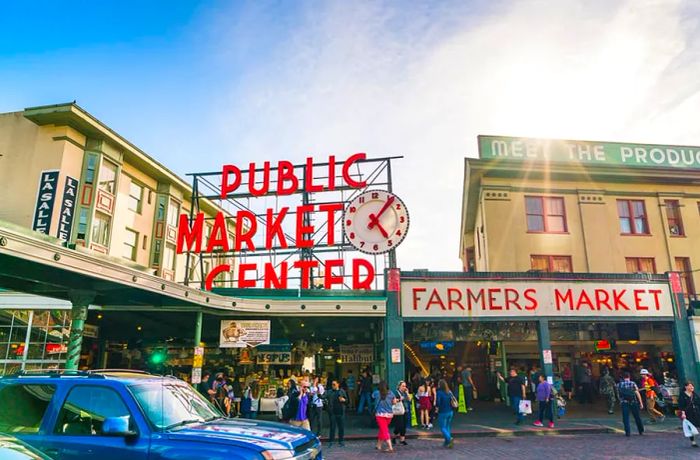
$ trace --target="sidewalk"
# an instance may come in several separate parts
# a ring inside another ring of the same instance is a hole
[[[614,415],[609,415],[604,404],[581,405],[574,400],[567,403],[567,413],[562,419],[555,419],[555,428],[552,429],[532,426],[535,419],[533,415],[527,416],[521,425],[515,425],[515,417],[512,413],[511,409],[501,404],[488,402],[476,402],[475,410],[466,414],[456,413],[452,425],[452,432],[455,437],[498,437],[540,435],[572,435],[579,434],[624,433],[619,404]],[[360,416],[348,411],[346,418],[345,436],[346,440],[357,440],[376,439],[378,428],[370,425],[371,419],[367,414]],[[644,412],[642,416],[646,432],[670,432],[677,433],[681,431],[681,422],[674,416],[668,416],[664,422],[650,423],[648,416]],[[410,428],[407,432],[407,439],[441,437],[439,427],[435,426],[430,430],[424,430],[417,427]],[[328,437],[328,424],[325,414],[322,429],[322,441]],[[632,419],[632,434],[636,436],[636,428]]]

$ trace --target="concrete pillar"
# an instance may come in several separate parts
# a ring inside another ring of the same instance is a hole
[[[87,318],[88,306],[95,300],[95,293],[90,291],[71,291],[70,298],[72,304],[71,315],[71,327],[69,339],[69,343],[67,349],[67,358],[65,366],[65,370],[77,370],[79,365],[80,356],[83,337],[83,330],[85,321]]]
[[[386,273],[387,297],[384,340],[385,344],[385,355],[387,371],[386,378],[390,389],[395,389],[399,381],[404,380],[405,374],[404,333],[403,321],[400,315],[399,308],[400,302],[399,298],[400,294],[399,283],[400,273],[398,269],[389,269]],[[392,363],[392,349],[399,349],[399,356],[399,363]]]
[[[552,363],[553,359],[551,347],[548,320],[544,319],[540,319],[538,322],[538,339],[540,358],[542,371],[550,383],[553,381],[553,365]]]
[[[674,314],[674,319],[672,329],[672,336],[673,346],[680,385],[682,386],[685,380],[692,380],[697,382],[699,376],[695,368],[696,357],[694,351],[694,345],[687,313],[684,296],[681,289],[680,279],[678,273],[669,272],[668,274],[670,281],[671,292]]]
[[[198,311],[196,314],[195,330],[194,339],[194,347],[199,347],[201,342],[202,327],[203,319],[203,315],[202,311]]]

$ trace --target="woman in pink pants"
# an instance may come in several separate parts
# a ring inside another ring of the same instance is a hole
[[[398,400],[394,394],[388,389],[388,385],[386,381],[381,381],[377,390],[373,394],[374,398],[377,403],[375,416],[379,429],[376,450],[383,450],[383,443],[387,444],[386,452],[394,452],[391,441],[389,426],[393,417],[392,407]]]

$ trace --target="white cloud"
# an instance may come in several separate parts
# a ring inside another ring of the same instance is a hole
[[[396,190],[411,210],[411,232],[398,253],[401,268],[460,269],[458,250],[463,158],[476,155],[476,134],[495,134],[669,143],[700,143],[700,127],[695,120],[700,108],[700,68],[697,13],[692,5],[677,1],[631,1],[618,3],[578,1],[471,4],[438,2],[439,7],[398,2],[309,2],[296,20],[295,26],[261,66],[246,71],[227,96],[230,109],[217,114],[227,161],[245,162],[252,158],[300,160],[310,153],[322,158],[331,152],[341,157],[360,150],[376,156],[405,155],[395,168]],[[234,20],[236,27],[231,47],[249,48],[256,36],[244,33],[241,20]],[[219,27],[226,28],[226,20],[219,20]]]

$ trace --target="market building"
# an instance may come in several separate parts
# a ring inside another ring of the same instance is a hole
[[[465,273],[456,279],[430,276],[424,290],[402,290],[402,313],[412,321],[404,333],[414,349],[430,332],[451,341],[451,353],[438,355],[444,361],[478,366],[477,375],[488,375],[498,364],[529,368],[535,363],[545,368],[549,375],[590,362],[596,378],[603,366],[633,369],[648,366],[659,375],[667,370],[686,378],[696,378],[697,360],[687,316],[687,306],[695,297],[697,277],[693,269],[700,264],[696,248],[700,240],[700,197],[698,147],[689,147],[479,136],[479,159],[465,159],[464,189],[459,251]],[[439,323],[442,316],[455,324]],[[420,324],[418,316],[434,324]],[[493,338],[504,338],[504,342],[494,343]],[[407,279],[421,278],[414,272]]]

